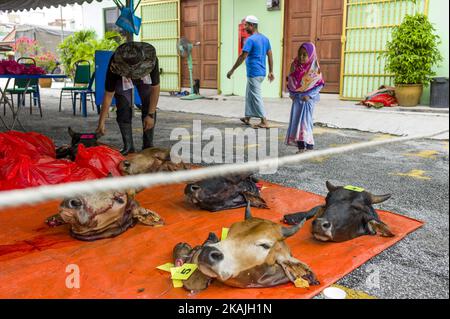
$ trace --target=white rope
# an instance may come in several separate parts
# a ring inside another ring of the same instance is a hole
[[[90,181],[44,186],[20,190],[0,192],[0,208],[5,207],[11,207],[48,201],[58,199],[105,191],[121,191],[129,189],[146,188],[163,185],[174,184],[209,178],[241,173],[252,172],[266,168],[279,167],[289,164],[296,163],[321,157],[345,153],[367,148],[419,139],[431,138],[448,132],[448,130],[437,133],[425,135],[403,137],[377,141],[373,141],[347,145],[342,147],[332,148],[278,158],[271,158],[259,161],[239,164],[229,164],[198,169],[177,172],[148,174],[120,177],[102,179]]]

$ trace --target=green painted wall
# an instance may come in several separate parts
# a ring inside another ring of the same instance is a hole
[[[430,0],[429,9],[429,19],[434,25],[437,31],[437,33],[441,38],[442,43],[440,47],[441,52],[444,58],[443,62],[440,66],[436,68],[437,76],[440,77],[449,77],[449,19],[448,15],[449,9],[449,0]],[[430,87],[425,88],[421,103],[426,105],[430,105]]]
[[[221,0],[221,57],[220,86],[223,95],[235,95],[244,96],[246,88],[246,70],[245,63],[235,72],[231,80],[227,79],[226,74],[233,66],[238,56],[238,26],[241,20],[249,15],[255,15],[260,21],[259,31],[270,39],[274,57],[274,67],[275,81],[271,83],[266,79],[263,85],[263,97],[280,97],[282,70],[282,43],[283,39],[282,10],[272,11],[268,11],[266,7],[266,0]]]

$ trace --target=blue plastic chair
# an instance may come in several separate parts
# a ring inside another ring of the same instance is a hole
[[[87,88],[83,90],[78,90],[74,92],[73,109],[73,114],[75,117],[76,113],[76,108],[77,98],[79,94],[80,96],[80,110],[82,113],[83,117],[87,117],[87,101],[88,97],[89,97],[92,107],[93,110],[95,110],[94,103],[94,98],[95,90],[93,90],[93,86],[95,78],[95,72],[94,72],[91,77],[88,84]],[[97,104],[97,112],[99,115],[100,111],[100,108]]]

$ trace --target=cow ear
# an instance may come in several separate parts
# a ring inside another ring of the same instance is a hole
[[[277,262],[283,269],[286,275],[292,283],[297,281],[295,280],[301,279],[306,280],[309,285],[318,285],[320,284],[317,279],[316,276],[307,264],[303,263],[292,256],[287,259],[276,260]]]
[[[259,208],[263,208],[268,209],[268,206],[266,202],[262,197],[257,194],[252,193],[248,192],[243,192],[242,194],[245,198],[247,202],[250,202],[251,206],[254,207]]]
[[[375,233],[379,233],[384,237],[393,237],[395,236],[391,231],[388,225],[387,225],[381,221],[373,220],[372,220],[368,222],[368,227],[371,232]]]
[[[132,216],[142,224],[146,225],[147,226],[160,226],[164,224],[163,220],[156,212],[146,209],[142,207],[137,207],[137,206],[132,208]]]
[[[144,188],[136,188],[132,189],[126,191],[127,195],[131,198],[134,198],[136,195],[144,190]]]
[[[281,230],[282,235],[285,239],[290,237],[294,235],[302,228],[306,221],[306,219],[303,219],[300,223],[294,226],[290,227],[285,227],[283,226]]]
[[[392,196],[391,194],[381,195],[374,195],[369,193],[369,199],[370,197],[371,204],[378,204],[387,201]]]
[[[334,186],[331,182],[327,181],[326,182],[326,186],[330,193],[331,192],[332,192],[338,189],[338,187]]]
[[[74,138],[76,134],[72,129],[71,127],[68,127],[68,132],[71,137]]]

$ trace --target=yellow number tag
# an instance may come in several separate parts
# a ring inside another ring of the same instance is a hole
[[[308,281],[300,277],[295,280],[294,284],[296,288],[308,288],[310,286]]]
[[[180,280],[172,280],[173,284],[173,287],[176,288],[182,288],[183,286],[183,282]]]
[[[229,228],[222,228],[221,240],[223,241],[224,240],[227,238],[229,232]]]
[[[171,272],[171,268],[175,267],[173,263],[166,263],[166,264],[158,266],[159,267],[155,267],[158,269],[166,272]]]
[[[366,190],[363,188],[350,185],[347,186],[345,186],[344,189],[356,192],[363,192]]]
[[[184,264],[183,266],[179,267],[171,268],[171,278],[177,280],[186,280],[190,278],[190,277],[198,267],[196,264]]]

